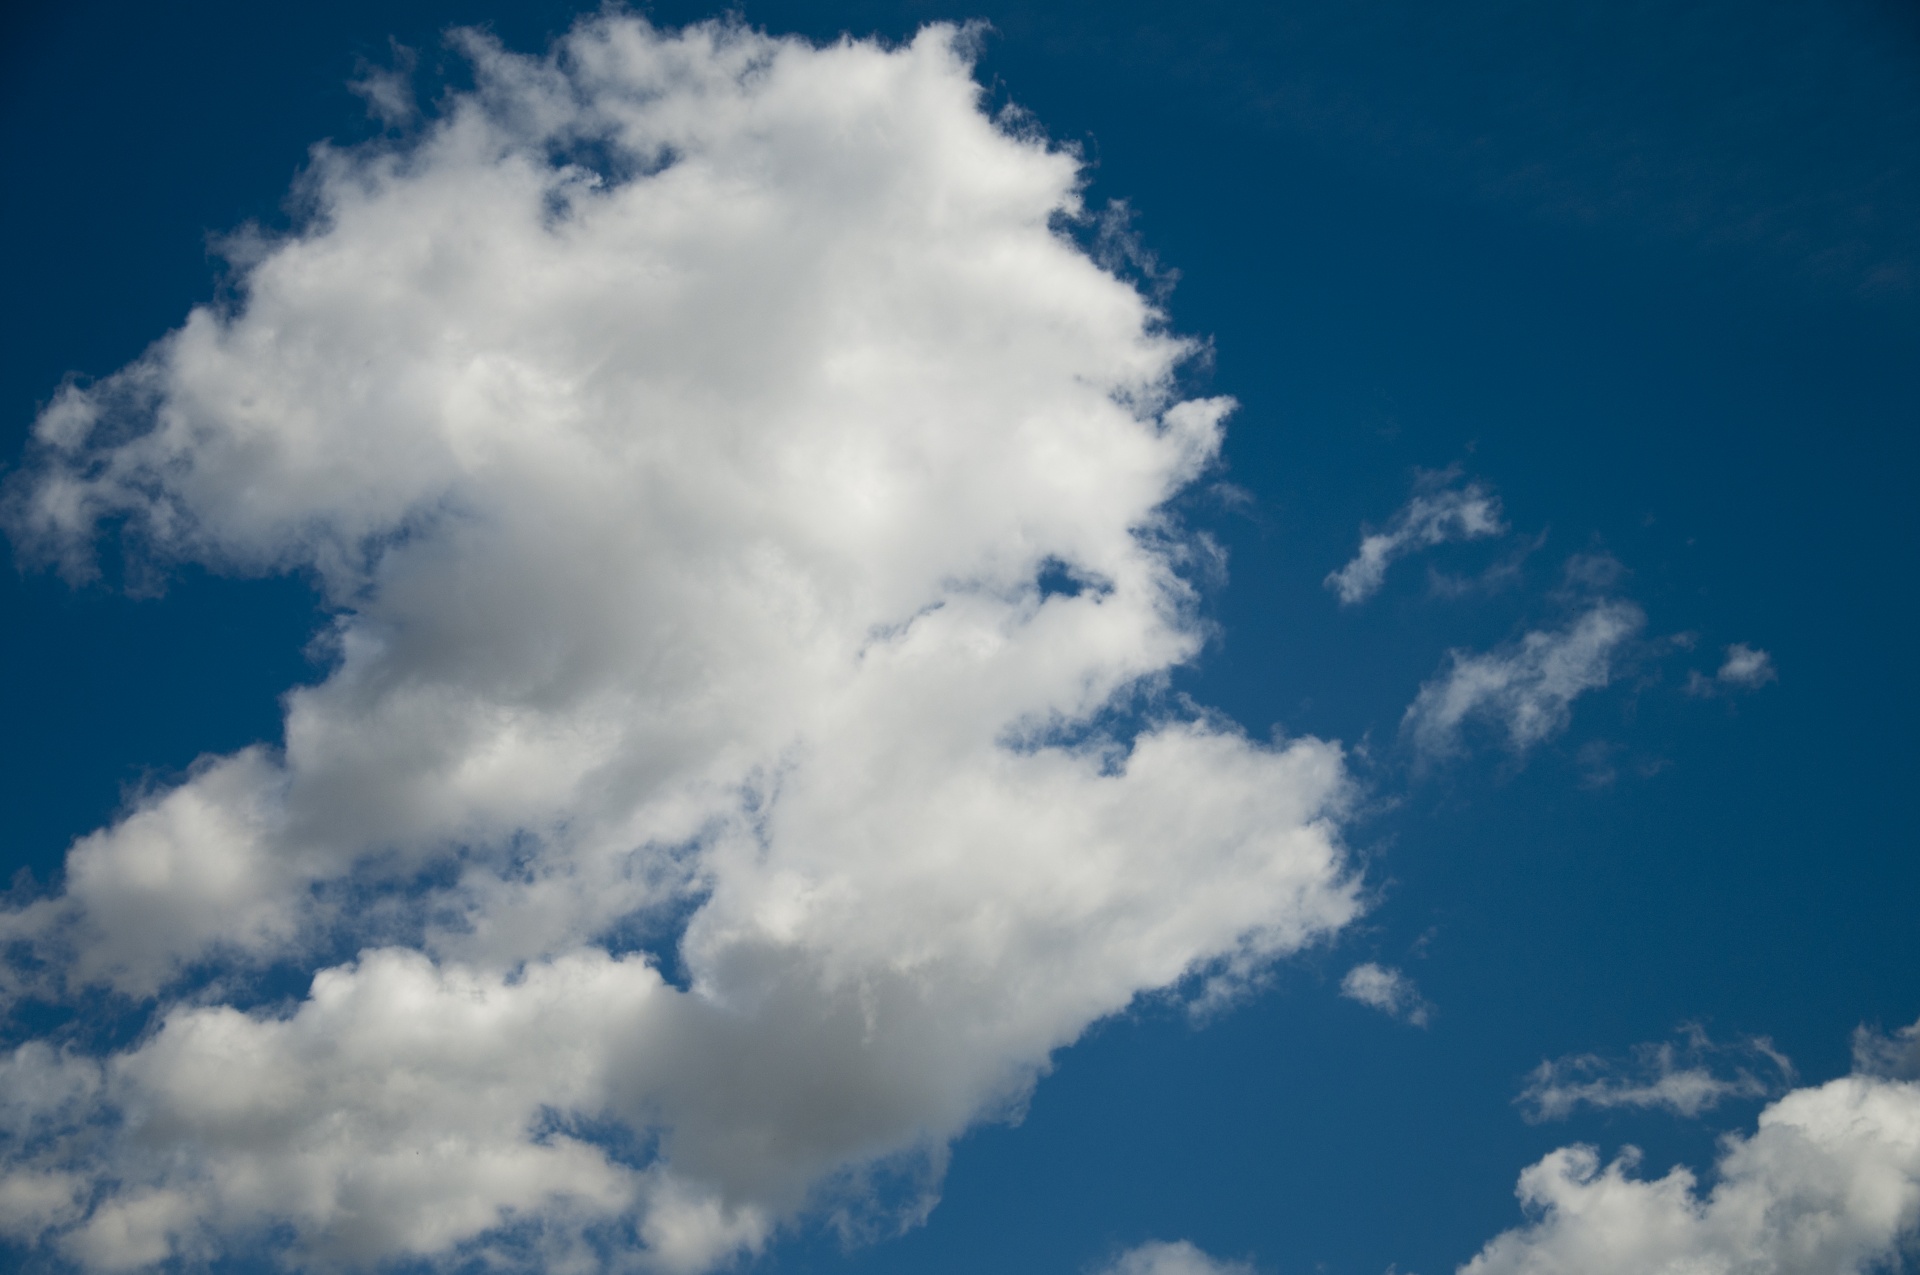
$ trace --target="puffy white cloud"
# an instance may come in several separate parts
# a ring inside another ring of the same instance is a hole
[[[306,227],[254,251],[234,307],[199,309],[129,369],[53,402],[9,509],[17,540],[80,576],[104,521],[154,564],[312,573],[335,611],[328,678],[289,693],[283,741],[216,758],[73,847],[63,893],[0,917],[0,938],[33,949],[15,990],[57,997],[93,984],[159,1003],[154,1029],[105,1061],[22,1050],[7,1065],[42,1079],[11,1094],[0,1223],[101,1271],[266,1245],[305,1266],[477,1253],[506,1264],[702,1269],[759,1246],[782,1219],[812,1205],[909,1221],[930,1204],[947,1140],[972,1122],[1015,1110],[1056,1049],[1139,994],[1211,970],[1243,973],[1342,928],[1360,907],[1336,834],[1348,782],[1338,748],[1312,739],[1263,745],[1157,690],[1203,641],[1165,501],[1212,463],[1229,402],[1174,399],[1172,373],[1191,351],[1147,300],[1055,229],[1080,213],[1076,158],[987,119],[954,30],[932,27],[904,48],[773,39],[722,23],[668,33],[603,14],[536,58],[463,36],[478,82],[409,140],[314,156]],[[272,1011],[225,998],[273,962],[314,971],[305,1001]]]
[[[1554,1151],[1522,1174],[1518,1194],[1535,1219],[1496,1238],[1461,1269],[1464,1275],[1613,1275],[1625,1271],[1655,1275],[1862,1275],[1895,1260],[1920,1232],[1920,1085],[1857,1075],[1793,1091],[1762,1111],[1754,1134],[1727,1138],[1711,1190],[1700,1191],[1695,1176],[1682,1166],[1652,1181],[1635,1175],[1639,1157],[1632,1150],[1604,1166],[1592,1147],[1574,1146]]]
[[[1251,1275],[1252,1267],[1244,1263],[1223,1261],[1210,1256],[1190,1242],[1182,1240],[1173,1242],[1153,1241],[1124,1252],[1102,1275]]]
[[[1531,1120],[1563,1119],[1583,1104],[1603,1109],[1622,1107],[1659,1108],[1692,1118],[1728,1099],[1766,1097],[1791,1084],[1794,1074],[1791,1062],[1762,1037],[1733,1045],[1716,1045],[1698,1025],[1687,1025],[1680,1040],[1636,1045],[1630,1064],[1615,1064],[1590,1053],[1541,1062],[1518,1099]]]
[[[1384,531],[1365,535],[1353,560],[1327,576],[1324,585],[1335,592],[1344,606],[1364,601],[1378,591],[1393,560],[1443,543],[1505,534],[1507,528],[1501,520],[1499,500],[1479,482],[1453,487],[1458,471],[1450,470],[1424,476],[1406,505],[1397,512]]]
[[[1344,977],[1341,984],[1342,995],[1378,1010],[1392,1017],[1399,1018],[1418,1026],[1426,1026],[1432,1018],[1432,1007],[1420,994],[1414,982],[1399,969],[1368,962],[1353,967]]]
[[[1511,750],[1521,754],[1566,727],[1574,700],[1583,693],[1608,685],[1617,653],[1645,624],[1644,612],[1628,601],[1604,600],[1595,603],[1559,631],[1529,631],[1516,643],[1479,655],[1453,651],[1444,674],[1424,684],[1403,718],[1402,731],[1424,756],[1441,757],[1458,751],[1461,732],[1468,719],[1488,717],[1503,727]]]

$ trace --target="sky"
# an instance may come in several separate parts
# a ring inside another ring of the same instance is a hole
[[[1912,835],[1920,322],[1920,19],[1900,4],[1069,4],[785,3],[604,9],[426,0],[376,5],[14,5],[0,21],[4,331],[0,386],[6,900],[0,902],[0,1268],[25,1271],[595,1271],[1079,1275],[1590,1275],[1619,1271],[1787,1275],[1920,1270],[1920,860]]]

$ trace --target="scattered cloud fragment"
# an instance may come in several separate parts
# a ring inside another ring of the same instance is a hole
[[[1682,1029],[1680,1041],[1637,1044],[1628,1063],[1613,1062],[1589,1053],[1540,1063],[1517,1100],[1531,1121],[1565,1119],[1579,1107],[1663,1109],[1684,1117],[1695,1117],[1729,1099],[1768,1097],[1790,1086],[1795,1075],[1790,1061],[1762,1037],[1730,1045],[1716,1045],[1701,1027],[1690,1023]]]
[[[8,524],[22,550],[85,578],[104,527],[153,565],[310,574],[334,612],[331,674],[287,695],[283,739],[214,758],[73,847],[64,893],[0,915],[8,993],[74,1004],[152,1005],[150,1029],[105,1057],[25,1044],[0,1059],[0,1233],[100,1272],[263,1250],[296,1270],[449,1263],[509,1270],[639,1267],[689,1275],[757,1252],[784,1221],[812,1208],[910,1223],[933,1204],[949,1139],[1019,1106],[1054,1052],[1146,991],[1266,963],[1341,930],[1361,907],[1339,832],[1349,786],[1341,749],[1314,739],[1261,743],[1154,689],[1205,640],[1168,500],[1208,471],[1231,402],[1177,398],[1175,371],[1199,347],[1168,334],[1161,311],[1052,228],[1083,213],[1078,157],[985,116],[960,32],[936,25],[903,46],[772,38],[727,21],[668,31],[608,9],[535,58],[459,34],[477,81],[403,139],[319,153],[307,180],[316,218],[250,257],[236,306],[198,309],[127,370],[56,398],[9,493]],[[302,1000],[266,1010],[224,998],[265,970],[306,971]],[[885,1170],[914,1185],[903,1205],[861,1186]]]
[[[1748,689],[1755,689],[1777,679],[1777,675],[1770,655],[1765,651],[1736,643],[1726,648],[1725,659],[1715,676],[1716,680],[1725,685]]]
[[[1412,979],[1396,968],[1369,962],[1354,966],[1344,977],[1341,984],[1341,995],[1416,1026],[1427,1026],[1432,1018],[1433,1008],[1420,994]]]
[[[1566,728],[1575,698],[1609,684],[1615,660],[1625,645],[1645,626],[1645,615],[1637,605],[1619,599],[1598,601],[1560,630],[1527,632],[1518,642],[1481,654],[1451,651],[1445,672],[1424,684],[1403,718],[1402,733],[1422,756],[1431,760],[1459,752],[1463,729],[1470,720],[1487,719],[1503,729],[1509,749],[1520,755]]]
[[[1702,697],[1729,691],[1754,691],[1778,679],[1777,672],[1769,652],[1738,643],[1725,647],[1725,659],[1711,680],[1697,669],[1690,673],[1686,689],[1689,694]]]
[[[1502,535],[1508,527],[1501,521],[1499,499],[1477,481],[1459,485],[1457,469],[1422,476],[1411,499],[1396,513],[1384,531],[1364,535],[1354,559],[1326,577],[1325,586],[1335,592],[1344,606],[1361,603],[1378,591],[1393,560],[1444,543]]]

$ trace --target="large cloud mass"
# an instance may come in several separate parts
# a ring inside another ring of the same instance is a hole
[[[1079,211],[1076,158],[987,118],[954,30],[932,27],[906,48],[775,40],[724,24],[669,33],[617,15],[585,22],[544,59],[465,39],[478,79],[409,143],[316,154],[305,229],[259,248],[231,308],[203,307],[131,368],[54,401],[9,509],[17,540],[84,576],[100,526],[113,523],[150,562],[311,573],[336,611],[329,676],[288,696],[283,744],[216,758],[73,847],[63,893],[0,917],[14,996],[153,998],[153,1026],[117,1055],[34,1042],[2,1062],[0,1228],[102,1271],[270,1245],[296,1264],[359,1267],[406,1255],[693,1271],[754,1248],[799,1208],[831,1208],[850,1226],[909,1222],[931,1199],[946,1141],[973,1121],[1015,1110],[1052,1051],[1138,995],[1211,968],[1233,973],[1336,931],[1358,908],[1333,832],[1345,783],[1338,750],[1312,739],[1264,746],[1157,693],[1203,638],[1180,567],[1189,544],[1160,508],[1212,460],[1228,402],[1176,399],[1172,374],[1189,351],[1136,289],[1102,270],[1057,227]],[[246,999],[247,970],[310,971],[306,999],[274,1008]]]

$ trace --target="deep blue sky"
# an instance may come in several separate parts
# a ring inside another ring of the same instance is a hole
[[[1206,388],[1238,397],[1224,476],[1252,498],[1189,509],[1228,548],[1230,580],[1208,598],[1220,635],[1185,685],[1247,725],[1366,742],[1372,813],[1353,828],[1380,902],[1339,947],[1286,965],[1266,993],[1196,1031],[1178,1011],[1146,1007],[1063,1053],[1020,1127],[982,1129],[958,1145],[943,1203],[922,1230],[848,1254],[824,1232],[783,1244],[763,1264],[771,1271],[1076,1272],[1141,1239],[1182,1237],[1273,1272],[1448,1271],[1518,1217],[1513,1177],[1547,1149],[1578,1139],[1646,1146],[1649,1167],[1709,1162],[1716,1133],[1748,1124],[1758,1103],[1729,1103],[1695,1122],[1644,1112],[1527,1125],[1512,1100],[1542,1057],[1624,1051],[1698,1020],[1717,1036],[1768,1035],[1812,1081],[1844,1072],[1852,1027],[1920,1015],[1920,861],[1912,814],[1920,683],[1912,653],[1920,409],[1920,18],[1897,5],[1460,5],[1439,16],[1413,4],[749,4],[746,19],[775,31],[903,35],[930,18],[988,19],[980,78],[1093,160],[1091,198],[1128,200],[1143,243],[1180,277],[1168,303],[1177,329],[1213,341]],[[394,39],[420,50],[425,75],[459,75],[439,31],[484,21],[513,48],[540,49],[574,14],[562,4],[16,5],[4,30],[0,419],[9,463],[61,377],[114,371],[219,286],[208,238],[253,218],[272,224],[310,143],[372,133],[345,81]],[[69,841],[109,818],[128,790],[278,730],[278,693],[320,673],[301,653],[321,619],[303,583],[180,577],[157,599],[0,574],[6,869],[53,875]],[[1654,660],[1577,704],[1571,729],[1518,763],[1495,746],[1421,773],[1395,739],[1401,713],[1450,648],[1490,646],[1558,616],[1553,592],[1568,554],[1603,550],[1619,558],[1653,635],[1698,634],[1697,649]],[[1343,611],[1320,581],[1405,499],[1416,471],[1455,465],[1499,491],[1515,540],[1440,550],[1433,565],[1475,571],[1544,532],[1512,588],[1455,602],[1428,595],[1425,562],[1402,564],[1370,606]],[[1405,967],[1438,1010],[1430,1028],[1411,1028],[1336,995],[1341,973],[1368,958]],[[1771,651],[1780,681],[1739,699],[1689,699],[1680,685],[1735,641]],[[677,3],[647,10],[667,24],[713,12]],[[1618,778],[1593,783],[1598,746]]]

